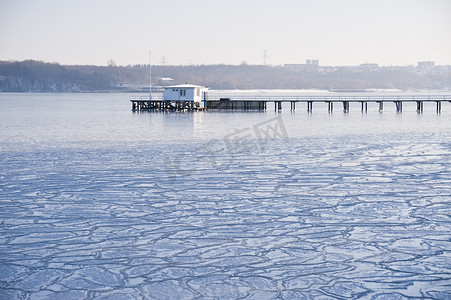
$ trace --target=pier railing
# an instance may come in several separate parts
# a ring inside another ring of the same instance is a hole
[[[293,95],[285,95],[281,96],[273,95],[233,95],[221,94],[209,94],[208,101],[219,101],[222,99],[228,99],[231,101],[255,101],[278,102],[356,102],[401,102],[432,101],[430,102],[439,101],[451,101],[451,95],[303,95],[299,96]]]
[[[156,95],[152,95],[151,99],[149,95],[139,96],[132,96],[130,97],[130,101],[163,101],[163,95],[161,94],[154,94]]]
[[[255,101],[278,102],[306,102],[310,101],[317,102],[344,102],[342,101],[351,102],[399,102],[432,101],[451,101],[451,95],[297,95],[248,95],[234,95],[218,93],[210,93],[208,96],[208,101],[219,101],[222,99],[228,99],[231,101]],[[149,95],[137,96],[131,96],[129,101],[163,101],[163,94],[154,94],[150,100]]]

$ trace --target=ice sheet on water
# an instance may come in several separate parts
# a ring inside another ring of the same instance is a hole
[[[20,300],[24,298],[23,294],[21,291],[15,290],[0,289],[0,299],[15,300]]]
[[[144,265],[135,266],[130,268],[127,268],[125,272],[126,275],[127,273],[128,278],[138,277],[142,277],[148,275],[152,273],[157,269],[160,268],[160,265]]]
[[[14,244],[26,244],[41,243],[45,243],[49,241],[49,240],[53,241],[62,240],[75,236],[75,234],[73,233],[67,232],[65,233],[63,232],[45,233],[39,232],[41,233],[31,233],[27,235],[18,237],[9,242],[9,243]]]
[[[348,298],[353,298],[353,299],[362,297],[369,293],[370,291],[369,289],[365,288],[362,284],[353,282],[345,281],[340,281],[328,286],[321,288],[321,290],[322,290],[328,294],[334,296]]]
[[[142,297],[141,292],[134,289],[126,288],[127,289],[122,289],[117,291],[107,292],[97,292],[95,296],[91,299],[98,300],[137,300],[142,299]]]
[[[25,291],[38,291],[44,288],[53,283],[67,274],[61,270],[53,269],[40,269],[42,270],[35,271],[30,274],[26,276],[15,284],[13,285]]]
[[[208,280],[204,280],[200,281],[195,279],[189,281],[188,284],[192,289],[196,291],[200,294],[207,297],[216,297],[222,299],[237,299],[246,296],[250,288],[248,287],[237,278],[231,277],[226,280],[222,280],[218,281],[211,278]]]
[[[268,146],[264,155],[251,156],[238,153],[232,163],[213,167],[209,161],[195,161],[198,171],[175,178],[169,178],[159,153],[190,151],[200,145],[174,143],[125,148],[75,149],[0,153],[4,173],[0,182],[1,220],[2,228],[0,282],[2,288],[34,297],[82,296],[87,290],[91,298],[120,298],[129,293],[132,299],[143,295],[148,298],[268,298],[277,297],[286,299],[357,297],[413,296],[446,299],[449,239],[450,152],[435,140],[430,143],[414,141],[420,145],[406,148],[402,145],[413,141],[408,137],[368,137],[293,138],[288,145],[280,141]],[[427,285],[408,290],[416,282],[427,282]]]
[[[265,300],[278,299],[279,297],[279,292],[275,291],[257,290],[253,290],[243,299],[252,300]]]
[[[321,278],[321,276],[310,276],[306,277],[302,276],[303,277],[295,277],[284,280],[282,282],[284,288],[289,290],[293,290],[297,289],[302,290],[316,289],[323,286],[327,286],[328,285],[328,281]]]
[[[29,299],[32,300],[38,300],[45,299],[50,300],[71,299],[85,299],[87,295],[87,292],[82,290],[70,290],[61,292],[47,291],[43,291],[32,293],[30,295]]]
[[[425,293],[427,294],[426,295],[434,299],[451,299],[451,292],[447,291],[429,291]]]
[[[145,297],[149,299],[162,300],[179,299],[183,300],[184,299],[192,299],[200,295],[188,287],[182,285],[179,281],[170,280],[164,281],[156,282],[144,285],[143,289]]]
[[[27,270],[26,268],[9,264],[3,264],[1,265],[0,266],[0,282],[5,282],[12,281],[25,273]]]
[[[407,297],[399,293],[380,293],[375,295],[370,299],[375,300],[405,300],[410,299]],[[434,299],[447,299],[445,298],[438,297]]]

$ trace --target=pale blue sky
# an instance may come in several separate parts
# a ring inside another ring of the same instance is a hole
[[[163,56],[168,64],[240,64],[243,60],[250,64],[263,64],[263,50],[267,49],[267,64],[304,63],[306,59],[319,59],[321,65],[358,65],[365,62],[374,62],[383,65],[413,65],[420,61],[431,60],[439,64],[451,64],[451,0],[220,0],[193,0],[189,1],[173,0],[146,1],[134,0],[0,0],[0,60],[16,60],[33,59],[66,64],[87,64],[106,65],[109,59],[113,59],[120,65],[148,63],[148,50],[152,49],[152,64],[160,64]]]

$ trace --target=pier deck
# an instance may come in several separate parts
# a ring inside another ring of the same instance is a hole
[[[307,112],[313,111],[313,103],[327,103],[329,112],[333,112],[334,103],[342,103],[344,113],[349,111],[350,103],[357,102],[361,103],[361,111],[366,112],[368,108],[368,103],[378,103],[378,111],[383,111],[384,103],[395,103],[396,111],[402,112],[403,103],[408,102],[416,102],[417,112],[423,112],[423,102],[436,102],[436,112],[441,112],[442,102],[451,102],[451,95],[384,95],[304,95],[297,96],[289,95],[273,96],[275,95],[228,95],[221,93],[209,95],[205,102],[205,107],[194,107],[191,102],[179,103],[177,107],[157,96],[150,99],[149,96],[139,97],[131,97],[132,106],[132,110],[136,111],[145,110],[168,110],[172,109],[179,110],[222,109],[242,109],[267,110],[267,102],[273,102],[275,111],[282,111],[282,102],[289,102],[291,105],[291,110],[294,111],[298,102],[303,102],[307,104]]]

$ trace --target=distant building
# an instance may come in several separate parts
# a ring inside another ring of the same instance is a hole
[[[435,64],[435,62],[431,61],[424,61],[422,62],[418,62],[418,69],[423,70],[429,70],[434,68]]]
[[[319,60],[313,59],[310,59],[306,60],[306,65],[314,65],[318,67],[319,65]]]
[[[284,67],[292,70],[299,71],[317,71],[319,66],[319,60],[308,59],[305,64],[285,64]]]
[[[284,68],[286,68],[292,70],[299,71],[301,70],[303,65],[301,64],[284,64]]]
[[[167,86],[171,84],[173,84],[174,80],[173,78],[165,77],[157,77],[157,85],[163,86]]]
[[[379,67],[377,63],[364,63],[364,64],[359,65],[360,69],[371,71],[375,71],[378,70]]]
[[[181,85],[177,85],[169,86],[165,87],[163,94],[163,100],[172,102],[175,104],[182,102],[193,102],[195,107],[205,107],[205,103],[207,99],[208,88],[203,86],[186,84]]]

